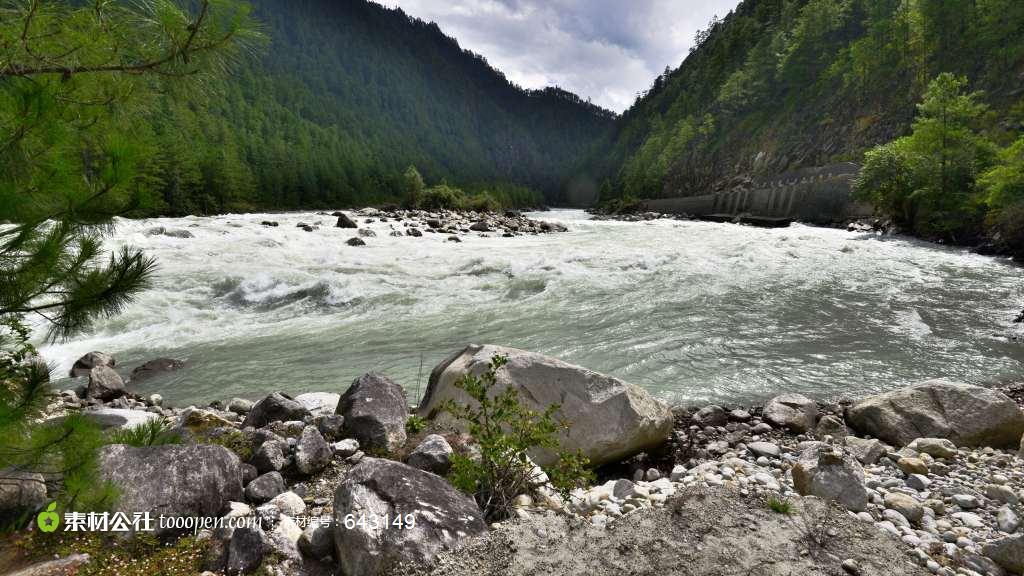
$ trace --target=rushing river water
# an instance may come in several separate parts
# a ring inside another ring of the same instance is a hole
[[[1018,332],[1012,320],[1021,305],[1022,270],[1000,260],[901,239],[796,225],[787,229],[767,230],[724,224],[663,220],[645,223],[591,221],[580,211],[557,211],[532,216],[567,224],[569,233],[509,238],[466,236],[461,244],[446,242],[444,235],[388,237],[390,222],[369,224],[378,234],[359,249],[344,244],[356,231],[333,228],[333,218],[306,213],[121,221],[108,245],[133,244],[159,259],[160,267],[154,286],[117,318],[99,323],[91,334],[41,350],[64,373],[77,356],[94,349],[115,354],[123,371],[157,355],[188,359],[188,369],[137,385],[140,393],[158,392],[176,405],[242,397],[257,398],[271,391],[343,391],[354,377],[371,369],[390,375],[413,395],[424,388],[431,367],[467,343],[497,343],[542,352],[637,383],[673,403],[744,403],[763,399],[779,391],[799,391],[821,399],[887,389],[937,376],[984,384],[1016,379],[1024,375],[1024,345],[1011,340]],[[143,234],[155,226],[191,231],[193,239]],[[323,221],[324,227],[310,234],[294,227],[299,222]],[[280,220],[279,228],[261,227],[260,220]]]

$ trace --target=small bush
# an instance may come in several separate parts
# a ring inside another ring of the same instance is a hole
[[[467,209],[479,212],[498,212],[502,208],[501,203],[488,192],[483,192],[469,197],[466,203]]]
[[[409,435],[414,435],[424,430],[428,422],[423,418],[415,414],[410,416],[406,422],[405,428]]]
[[[150,420],[145,423],[129,428],[118,429],[111,434],[110,439],[112,444],[123,444],[136,447],[142,447],[181,443],[182,439],[178,433],[171,430],[163,419],[158,418]]]
[[[479,447],[479,459],[459,454],[454,455],[449,479],[456,487],[474,496],[488,521],[503,519],[510,513],[512,499],[521,494],[531,492],[539,486],[528,452],[534,449],[558,450],[557,433],[568,428],[568,424],[554,420],[560,405],[551,405],[542,413],[527,409],[520,402],[517,389],[511,387],[495,396],[490,393],[497,381],[496,372],[508,362],[506,357],[496,355],[492,359],[486,372],[478,377],[468,373],[454,385],[471,396],[475,405],[458,405],[451,401],[445,403],[444,410],[467,424],[469,435]],[[564,494],[592,479],[592,475],[586,468],[588,461],[579,453],[574,454],[558,451],[559,463],[545,470],[553,486]]]
[[[460,189],[451,187],[445,184],[440,184],[423,190],[418,205],[415,207],[430,210],[437,210],[441,209],[454,210],[460,210],[464,208],[466,201],[465,195]]]
[[[793,514],[793,506],[791,502],[772,496],[768,500],[768,506],[770,510],[776,513],[787,515]]]

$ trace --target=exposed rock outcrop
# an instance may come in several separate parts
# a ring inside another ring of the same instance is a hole
[[[441,477],[392,461],[374,458],[365,458],[352,469],[337,489],[334,502],[334,538],[336,557],[344,576],[377,576],[401,564],[431,564],[439,552],[457,549],[470,539],[487,531],[482,514],[471,498],[459,492]],[[415,525],[411,527],[382,526],[405,514],[415,516]]]
[[[847,422],[858,432],[876,437],[897,446],[905,446],[918,438],[947,438],[958,446],[978,446],[1009,447],[1016,446],[1024,432],[1024,413],[1012,399],[998,391],[971,385],[935,380],[906,388],[870,397],[850,407],[847,414]]]
[[[595,465],[617,461],[661,445],[672,431],[673,417],[669,407],[639,387],[611,377],[540,354],[505,347],[472,345],[451,356],[433,370],[426,393],[418,409],[420,415],[427,418],[442,417],[440,408],[447,399],[465,404],[473,401],[453,384],[466,373],[483,374],[494,355],[506,356],[509,362],[497,372],[496,394],[511,386],[519,391],[520,401],[530,409],[542,411],[552,404],[561,405],[559,417],[569,422],[571,427],[560,439],[562,449],[572,452],[579,450]],[[538,451],[530,456],[540,465],[552,464],[556,456],[549,451]]]

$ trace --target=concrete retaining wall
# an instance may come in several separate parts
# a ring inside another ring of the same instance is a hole
[[[756,182],[754,188],[697,196],[647,200],[646,205],[648,210],[666,213],[687,214],[702,216],[712,214],[748,214],[770,217],[787,217],[802,221],[817,223],[831,223],[853,218],[871,216],[871,207],[854,201],[852,197],[852,184],[860,168],[851,162],[820,167],[802,169]]]

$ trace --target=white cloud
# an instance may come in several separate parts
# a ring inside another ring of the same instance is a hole
[[[631,105],[637,92],[647,89],[666,66],[677,67],[688,53],[697,30],[705,27],[713,15],[725,16],[739,0],[381,0],[384,5],[401,8],[408,14],[438,24],[445,33],[457,39],[462,46],[482,55],[512,81],[528,88],[558,85],[619,113]]]

